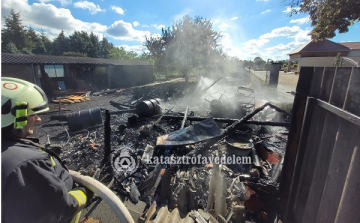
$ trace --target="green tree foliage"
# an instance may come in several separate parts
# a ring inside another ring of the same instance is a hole
[[[11,10],[10,15],[4,17],[5,21],[4,28],[0,31],[2,31],[2,37],[1,35],[2,45],[6,47],[9,43],[13,43],[16,47],[18,49],[23,49],[27,47],[26,31],[25,27],[21,24],[20,14],[15,12],[14,10]],[[3,47],[3,48],[4,50],[9,48]]]
[[[101,58],[107,59],[110,58],[110,53],[111,49],[115,46],[112,43],[108,42],[107,38],[106,37],[102,37],[104,38],[100,41],[100,45],[99,56]]]
[[[44,48],[44,52],[42,53],[39,54],[51,54],[52,52],[52,43],[45,35],[43,30],[42,29],[40,35],[41,41],[42,43]]]
[[[174,37],[169,26],[169,28],[165,30],[163,28],[161,36],[157,37],[154,36],[146,37],[146,41],[145,45],[149,51],[149,53],[143,53],[142,58],[147,60],[151,60],[153,61],[155,73],[157,73],[160,78],[161,74],[166,76],[169,71],[168,70],[170,63],[169,65],[170,60],[167,60],[166,55],[167,49]]]
[[[14,43],[10,42],[8,44],[4,45],[3,44],[2,51],[6,53],[11,53],[15,54],[17,53],[21,53],[21,51],[19,51]]]
[[[74,33],[68,37],[66,37],[63,29],[59,34],[52,42],[47,38],[42,29],[40,33],[32,28],[26,28],[21,23],[20,14],[11,9],[9,16],[5,16],[5,22],[1,37],[2,45],[2,52],[12,53],[35,54],[62,55],[69,56],[101,58],[126,59],[135,59],[139,57],[134,51],[127,52],[123,47],[117,48],[104,37],[100,42],[98,37],[92,32],[89,34],[84,31],[74,31]],[[143,57],[140,59],[151,61],[148,57]]]
[[[96,58],[99,56],[100,49],[100,45],[98,37],[92,32],[91,31],[89,38],[90,39],[89,46],[87,52],[87,54],[89,57]]]
[[[340,33],[348,32],[348,27],[354,24],[355,21],[360,21],[360,2],[357,0],[316,0],[318,1],[310,0],[288,0],[290,1],[286,4],[292,7],[291,15],[299,13],[309,13],[311,21],[311,25],[314,27],[311,33],[314,40],[318,41],[323,40],[328,38],[332,38],[336,35],[335,32],[336,30]]]
[[[51,45],[47,43],[51,42],[45,37],[43,33],[40,34],[30,27],[26,32],[27,42],[27,49],[31,50],[31,53],[36,54],[46,54],[48,51],[50,46]]]
[[[114,47],[110,49],[109,56],[110,59],[135,59],[137,58],[137,54],[136,53],[132,51],[128,52],[122,47]]]
[[[254,62],[250,60],[244,60],[244,63],[243,61],[245,69],[249,69],[252,68],[253,70],[254,66]]]
[[[87,54],[88,51],[91,44],[90,43],[90,38],[86,31],[74,31],[74,33],[73,34],[69,36],[70,48],[72,52],[78,52],[82,54]]]
[[[62,56],[63,55],[64,56],[79,57],[87,57],[87,54],[86,53],[74,52],[71,51],[67,52],[63,52]]]
[[[223,66],[224,56],[216,40],[221,37],[220,33],[213,30],[211,21],[200,17],[192,18],[188,16],[184,16],[183,20],[176,22],[172,27],[162,31],[162,35],[159,37],[146,37],[146,46],[152,56],[156,58],[155,64],[156,70],[165,72],[174,71],[181,73],[187,82],[191,72],[198,71],[208,74],[212,72],[223,72]]]
[[[55,55],[63,55],[64,52],[66,52],[70,51],[70,45],[69,38],[66,37],[63,30],[62,30],[60,34],[59,34],[57,38],[55,38],[52,44],[53,46],[53,50],[52,54]]]
[[[334,61],[332,65],[335,67],[339,67],[341,64],[342,59],[340,53],[338,53],[337,56],[336,56]]]
[[[150,64],[154,65],[156,60],[157,59],[148,52],[144,52],[140,55],[138,55],[137,59],[141,61],[143,61]],[[156,73],[155,74],[156,76]]]
[[[254,60],[254,64],[257,69],[264,69],[264,67],[266,63],[261,57],[255,57]]]

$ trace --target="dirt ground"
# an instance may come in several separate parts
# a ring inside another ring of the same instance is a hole
[[[285,72],[281,71],[279,73],[279,81],[278,83],[281,87],[289,89],[293,89],[295,91],[297,83],[299,78],[299,74],[295,74],[294,72],[289,72],[283,73]],[[268,79],[266,83],[266,74],[269,75],[269,72],[263,71],[253,71],[252,69],[251,73],[257,77],[259,79],[265,84],[268,83]]]
[[[291,87],[296,88],[297,83],[299,78],[299,75],[294,73],[285,73],[281,72],[279,76],[279,84],[282,85],[288,86]]]

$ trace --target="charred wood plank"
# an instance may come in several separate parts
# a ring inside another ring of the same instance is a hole
[[[109,110],[105,110],[105,114],[104,129],[104,157],[101,163],[101,166],[103,166],[108,160],[110,156],[111,152],[111,146],[110,139],[111,133],[110,118],[110,114]]]

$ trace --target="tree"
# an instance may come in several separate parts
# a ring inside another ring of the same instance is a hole
[[[158,38],[152,37],[146,38],[146,46],[152,55],[156,57],[156,61],[155,66],[159,66],[160,70],[171,71],[175,71],[181,73],[187,83],[190,73],[200,69],[204,73],[221,72],[223,69],[223,54],[217,42],[221,35],[220,33],[213,30],[211,21],[200,17],[192,18],[188,16],[184,16],[183,20],[176,22],[172,27],[162,31],[162,35]]]
[[[299,13],[309,13],[311,24],[314,28],[311,32],[311,34],[314,40],[317,41],[323,40],[328,38],[332,38],[336,35],[335,32],[337,29],[339,33],[343,33],[348,32],[348,27],[354,24],[355,21],[360,21],[360,4],[358,0],[316,0],[318,1],[310,0],[289,0],[288,4],[292,9],[289,16]]]
[[[142,54],[138,56],[139,61],[140,60],[148,63],[154,65],[155,63],[156,58],[149,53],[145,52],[142,53]]]
[[[52,43],[45,35],[43,30],[41,30],[40,36],[42,44],[43,44],[44,49],[43,53],[40,54],[51,54],[52,47]]]
[[[122,47],[114,47],[110,50],[109,54],[109,58],[112,59],[135,59],[138,55],[134,52],[132,51],[128,52]]]
[[[267,63],[260,57],[255,57],[254,60],[254,65],[259,69],[261,69],[265,67],[263,66]]]
[[[27,47],[26,40],[26,31],[25,27],[21,24],[20,15],[19,13],[14,13],[16,12],[12,9],[9,16],[5,16],[5,21],[4,28],[1,30],[2,34],[1,38],[2,40],[2,45],[6,47],[9,43],[13,43],[16,47],[16,48],[21,50]]]
[[[60,34],[59,34],[57,38],[55,38],[52,45],[53,45],[53,55],[63,55],[64,52],[68,52],[70,49],[70,45],[69,40],[65,35],[63,29]]]
[[[152,60],[154,65],[154,69],[155,73],[159,76],[163,75],[167,76],[169,64],[169,62],[166,57],[166,53],[167,49],[174,37],[170,29],[170,27],[169,27],[165,31],[162,27],[162,32],[161,36],[157,37],[155,36],[145,37],[146,39],[146,43],[145,45],[149,51],[149,53],[143,53],[142,58],[148,60]]]
[[[90,43],[87,51],[87,54],[89,57],[96,58],[99,56],[100,46],[99,40],[97,36],[92,32],[91,31],[89,38]]]
[[[108,59],[109,57],[109,56],[111,49],[115,46],[111,43],[109,43],[105,36],[104,36],[102,40],[101,42],[100,40],[100,46],[99,57],[101,58]]]
[[[21,53],[17,48],[14,43],[11,42],[7,44],[4,46],[3,44],[2,50],[3,52],[8,53],[16,54],[17,53]]]
[[[253,68],[254,64],[254,62],[250,60],[244,60],[244,68],[247,69]]]
[[[91,46],[89,35],[84,31],[74,31],[74,33],[73,34],[69,36],[70,47],[72,52],[78,52],[82,54],[87,53],[89,49],[90,44]]]
[[[31,53],[38,54],[46,54],[46,53],[48,50],[45,45],[44,41],[50,41],[42,34],[38,34],[35,30],[30,27],[26,32],[27,40],[27,49],[31,50]]]
[[[71,51],[67,52],[63,52],[62,56],[63,55],[64,56],[79,57],[87,57],[87,54],[86,53],[74,52]]]

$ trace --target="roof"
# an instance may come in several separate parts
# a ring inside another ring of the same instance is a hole
[[[360,42],[341,42],[343,43],[338,43],[340,44],[346,47],[347,47],[352,50],[360,50]]]
[[[339,52],[343,51],[347,52],[351,50],[347,47],[343,45],[333,42],[329,40],[324,40],[322,41],[314,42],[310,41],[298,48],[288,53],[290,55],[299,53],[310,52]]]
[[[98,58],[78,57],[60,56],[44,55],[22,54],[18,54],[2,53],[1,58],[2,64],[75,64],[110,65],[151,65],[145,62],[137,60],[127,60],[105,59]]]

